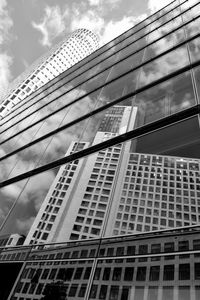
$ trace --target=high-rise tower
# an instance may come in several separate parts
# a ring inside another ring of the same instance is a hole
[[[90,31],[86,29],[78,29],[52,48],[51,50],[38,59],[23,73],[16,78],[10,85],[7,92],[4,92],[3,100],[1,104],[0,111],[0,117],[5,116],[7,112],[11,110],[13,106],[20,102],[24,99],[29,95],[72,66],[78,62],[82,59],[90,54],[98,48],[99,44],[97,35]]]
[[[107,215],[111,205],[113,192],[117,183],[117,178],[119,170],[122,153],[122,145],[117,145],[107,150],[109,151],[101,151],[89,157],[74,162],[61,167],[42,205],[26,239],[25,244],[44,242],[82,239],[98,237],[103,234],[105,223],[107,219]],[[92,143],[94,145],[113,137],[126,132],[129,122],[130,115],[133,127],[136,116],[137,108],[132,108],[129,106],[115,106],[108,110],[104,117],[100,122],[98,130]],[[89,146],[89,143],[82,141],[77,142],[72,142],[66,154],[67,155],[76,151],[79,151]],[[98,166],[102,164],[104,160],[103,170],[100,170]],[[95,183],[97,187],[94,190]]]

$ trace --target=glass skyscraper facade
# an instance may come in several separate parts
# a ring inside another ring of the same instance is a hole
[[[1,227],[2,234],[8,234],[18,225],[30,218],[34,219],[45,198],[44,215],[30,231],[32,244],[19,248],[2,249],[0,258],[2,269],[11,265],[19,269],[6,297],[13,300],[40,299],[48,288],[48,284],[56,284],[65,291],[68,299],[101,299],[140,300],[188,299],[197,300],[199,296],[200,241],[199,224],[200,179],[199,162],[199,67],[200,61],[199,50],[200,1],[174,1],[101,48],[51,81],[16,105],[1,121],[1,156],[0,161],[2,172],[0,186],[2,205],[7,204]],[[69,215],[61,214],[59,218],[58,231],[51,231],[62,205],[66,205],[65,210]],[[120,113],[116,116],[117,110],[131,110],[124,124]],[[86,179],[85,189],[81,195],[78,183],[81,178]],[[63,193],[70,193],[76,196],[67,199]],[[68,184],[67,180],[74,180],[74,184]],[[46,244],[51,241],[64,243]],[[30,215],[30,205],[32,205],[32,215]],[[34,244],[41,241],[43,245]],[[77,168],[83,171],[77,173]]]

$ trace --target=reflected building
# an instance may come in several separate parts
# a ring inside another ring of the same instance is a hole
[[[135,233],[194,225],[200,223],[200,161],[196,159],[136,153],[131,152],[133,144],[129,142],[124,145],[120,144],[100,151],[95,154],[61,167],[35,219],[24,244],[33,244],[49,242],[65,242],[71,240],[77,240]],[[130,126],[134,128],[137,117],[137,107],[132,108],[128,106],[115,106],[110,108],[100,122],[99,127],[93,142],[94,145],[110,138],[126,132]],[[66,154],[70,154],[88,147],[88,143],[82,142],[72,142]]]
[[[78,29],[68,36],[58,44],[51,48],[51,50],[37,60],[23,73],[12,82],[8,88],[8,90],[3,97],[0,109],[0,116],[1,118],[7,114],[15,105],[22,102],[25,98],[63,72],[90,54],[97,49],[99,44],[97,35],[90,31],[86,29]]]
[[[65,241],[92,238],[102,236],[108,212],[113,201],[113,193],[118,180],[118,175],[122,153],[122,145],[120,144],[103,151],[101,151],[93,155],[73,162],[61,167],[35,219],[26,239],[25,244]],[[99,128],[92,144],[94,145],[104,141],[110,138],[126,132],[129,125],[129,118],[131,115],[131,126],[134,126],[137,111],[137,107],[132,109],[130,106],[115,106],[110,108],[100,122]],[[72,142],[66,154],[69,155],[74,152],[82,150],[88,146],[87,142],[82,141],[78,142]]]
[[[25,238],[25,236],[17,234],[12,234],[8,235],[4,235],[0,236],[0,247],[10,247],[19,245],[23,245]]]

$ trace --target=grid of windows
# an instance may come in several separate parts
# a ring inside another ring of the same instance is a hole
[[[107,208],[111,198],[111,194],[115,179],[115,176],[117,171],[117,167],[121,151],[121,145],[116,145],[115,147],[109,148],[105,150],[98,152],[95,164],[92,171],[84,194],[83,195],[83,199],[80,205],[70,238],[71,240],[91,238],[92,237],[100,236],[107,210]]]
[[[105,113],[105,116],[101,122],[99,127],[98,130],[98,131],[109,132],[118,133],[120,128],[120,125],[121,123],[124,110],[125,107],[116,106],[111,108]]]
[[[42,214],[40,219],[34,223],[33,227],[28,236],[28,240],[30,240],[30,244],[34,244],[40,242],[44,242],[48,240],[51,230],[56,226],[55,221],[57,221],[59,212],[61,213],[66,203],[65,199],[67,195],[67,191],[72,181],[74,176],[77,172],[77,169],[79,165],[79,159],[66,165],[60,170],[53,187],[52,188],[47,195],[45,201],[46,205],[42,210]],[[74,142],[71,148],[70,154],[83,149],[87,144],[82,142],[78,143]]]
[[[34,252],[30,254],[29,261],[26,265],[14,290],[13,297],[18,300],[22,297],[31,297],[31,299],[39,299],[46,285],[50,283],[60,281],[66,290],[67,299],[82,298],[86,297],[86,291],[90,294],[89,299],[124,299],[142,300],[151,298],[155,300],[162,299],[166,299],[170,295],[172,300],[180,300],[186,298],[180,298],[183,294],[184,288],[188,299],[193,295],[194,300],[197,300],[199,295],[200,257],[191,253],[186,257],[183,253],[188,250],[192,252],[195,248],[200,242],[198,227],[171,231],[155,234],[151,233],[132,236],[117,237],[116,239],[101,239],[101,244],[98,250],[98,240],[94,241],[90,245],[90,241],[84,242],[79,242],[78,248],[77,245],[60,249],[38,250],[36,257]],[[43,259],[42,263],[36,259]],[[171,253],[172,248],[175,255]],[[87,285],[90,281],[91,285]]]
[[[113,234],[128,234],[133,232],[148,231],[173,227],[187,226],[197,224],[200,220],[199,216],[200,210],[200,165],[198,160],[172,157],[130,153],[129,160],[127,164],[118,207],[115,219]]]

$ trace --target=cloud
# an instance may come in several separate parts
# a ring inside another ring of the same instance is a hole
[[[0,0],[0,45],[1,45],[6,41],[4,40],[8,40],[9,36],[9,31],[13,24],[13,22],[8,13],[7,8],[7,4],[6,0]]]
[[[42,34],[42,38],[40,41],[43,46],[51,46],[52,42],[52,40],[63,32],[65,28],[65,20],[68,15],[68,11],[66,9],[62,14],[61,9],[59,6],[55,6],[49,7],[51,6],[46,6],[45,11],[42,22],[40,23],[32,22],[32,26]]]
[[[148,7],[152,13],[153,13],[159,10],[170,3],[171,2],[173,1],[171,0],[161,0],[163,1],[157,0],[149,0],[148,3]]]
[[[1,189],[1,193],[2,193],[11,200],[14,198],[18,197],[21,191],[21,188],[19,186],[15,184],[16,185],[10,185]]]
[[[65,155],[71,141],[79,140],[84,128],[82,123],[75,125],[72,129],[66,130],[43,142],[28,149],[28,151],[24,151],[6,160],[6,164],[1,164],[1,172],[0,177],[2,181],[10,177],[12,177],[34,168],[40,164],[40,160],[44,164]],[[55,172],[52,170],[33,177],[26,184],[26,180],[18,182],[17,183],[6,187],[0,190],[2,197],[7,199],[7,202],[13,202],[19,195],[18,204],[23,205],[30,205],[34,208],[34,212],[38,211],[43,200],[55,177]],[[16,139],[15,147],[18,148],[24,144],[26,144],[36,137],[40,136],[54,129],[59,127],[67,111],[60,111],[58,114],[53,116],[44,123],[40,128],[39,134],[33,132],[37,132],[35,127],[18,139]],[[93,109],[94,101],[96,101],[87,97],[80,103],[74,104],[68,111],[66,122],[69,122],[77,118],[87,112]],[[71,98],[75,98],[86,92],[80,89],[75,89],[74,91],[62,97],[55,103],[57,108],[64,105],[67,101],[71,101]],[[87,134],[83,137],[88,140],[93,136],[93,128],[91,122],[87,129]],[[45,115],[51,112],[52,107],[50,105],[46,111],[41,109],[39,117],[41,118]],[[14,129],[13,133],[15,133],[23,128],[28,124],[19,123]],[[3,144],[0,148],[0,153],[3,157],[7,153],[8,149]],[[48,102],[50,96],[46,96],[46,101]],[[94,117],[92,121],[96,123]],[[2,207],[6,205],[5,204],[1,204]],[[60,89],[60,93],[64,92]]]
[[[7,8],[7,4],[6,0],[0,0],[0,96],[6,88],[12,77],[12,76],[10,68],[12,64],[12,58],[9,54],[2,50],[3,46],[8,42],[11,37],[10,32],[11,27],[13,26],[13,22],[9,15]]]
[[[85,28],[90,30],[94,32],[95,33],[100,34],[101,29],[104,28],[105,24],[105,22],[103,18],[99,16],[99,14],[94,10],[89,10],[84,14],[80,13],[82,12],[76,8],[73,8],[73,10],[71,22],[71,27],[70,25],[71,31],[73,31],[79,28]]]
[[[89,5],[92,6],[99,6],[101,4],[101,0],[87,0],[89,1]]]
[[[12,78],[11,69],[10,70],[13,60],[14,59],[5,52],[1,52],[3,53],[0,53],[0,88],[0,93],[6,89],[8,85]]]
[[[146,17],[146,14],[141,15],[137,17],[133,17],[127,16],[123,17],[122,19],[118,21],[114,21],[112,20],[108,22],[105,21],[105,20],[98,11],[99,10],[91,9],[89,10],[83,14],[82,14],[80,10],[76,8],[73,8],[73,10],[71,22],[71,30],[73,31],[79,28],[85,28],[90,30],[99,35],[101,45],[102,45],[110,41],[118,36],[135,25],[137,23],[142,20]],[[113,3],[116,2],[117,1],[113,1]]]
[[[20,203],[24,205],[30,202],[34,203],[34,207],[36,211],[38,211],[41,205],[41,204],[45,197],[47,192],[49,189],[55,177],[55,174],[51,171],[47,171],[47,172],[39,174],[29,179],[23,192],[21,198],[20,196],[19,203]]]
[[[30,228],[35,218],[36,217],[29,217],[31,218],[20,220],[22,219],[17,219],[16,222],[16,226],[20,232],[24,232],[26,233]]]
[[[145,18],[147,16],[144,14],[138,17],[129,17],[125,16],[122,20],[118,21],[112,21],[108,22],[106,26],[103,29],[101,34],[101,38],[102,44],[104,44],[115,38],[123,33]]]
[[[51,46],[54,38],[62,34],[65,30],[68,34],[80,28],[85,28],[92,31],[97,34],[100,38],[101,45],[105,44],[133,26],[138,22],[144,19],[148,15],[144,14],[137,17],[125,16],[120,20],[115,21],[111,16],[110,21],[106,21],[106,19],[104,16],[105,11],[105,7],[101,5],[101,0],[88,0],[89,6],[83,5],[82,1],[79,6],[75,2],[70,6],[72,7],[66,6],[61,9],[59,6],[46,6],[42,20],[40,23],[32,22],[32,26],[42,34],[42,38],[40,41],[43,46]],[[120,0],[108,0],[106,10],[106,14],[109,10],[111,11],[119,4]]]
[[[90,6],[98,6],[99,9],[102,9],[103,8],[102,1],[103,0],[88,0]],[[121,0],[107,0],[106,3],[106,9],[108,9],[108,5],[112,7],[113,8],[117,6]]]

